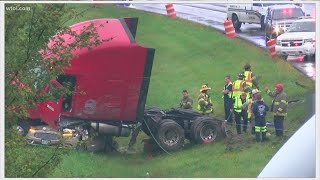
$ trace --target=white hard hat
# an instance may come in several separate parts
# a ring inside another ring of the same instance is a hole
[[[253,95],[259,92],[262,92],[257,89],[253,89],[252,92]]]

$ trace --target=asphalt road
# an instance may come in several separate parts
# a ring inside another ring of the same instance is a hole
[[[224,28],[223,23],[227,17],[225,4],[174,4],[174,8],[178,18],[186,19],[192,21],[212,27],[216,29],[224,32]],[[258,47],[265,48],[264,31],[260,30],[260,24],[243,24],[241,28],[241,32],[237,32],[237,36],[257,45]],[[298,58],[293,58],[290,62],[294,67],[303,73],[307,76],[314,80],[316,76],[315,72],[315,62],[302,62],[298,61]],[[166,15],[167,13],[165,8],[165,4],[133,4],[132,8],[145,11]],[[315,15],[315,4],[305,4],[304,7],[306,14]]]

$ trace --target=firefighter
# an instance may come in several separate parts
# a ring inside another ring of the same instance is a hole
[[[213,113],[213,109],[212,107],[213,105],[211,99],[209,95],[208,90],[212,89],[208,87],[208,84],[203,84],[200,90],[200,92],[201,92],[198,97],[198,104],[197,109],[200,111],[204,114],[206,114]]]
[[[228,123],[232,123],[233,118],[232,113],[232,107],[233,103],[232,96],[232,83],[228,74],[224,79],[226,84],[224,85],[224,89],[222,91],[223,96],[224,100],[225,119]]]
[[[260,135],[261,133],[262,135],[262,142],[265,141],[269,140],[268,139],[266,136],[267,129],[266,125],[266,121],[265,119],[267,111],[269,111],[269,107],[262,101],[261,95],[258,94],[256,97],[256,101],[252,104],[252,113],[254,114],[255,120],[255,139],[257,142],[261,142]]]
[[[241,134],[241,120],[242,118],[244,123],[243,130],[245,133],[246,131],[247,124],[248,122],[248,118],[247,111],[244,107],[243,105],[246,103],[246,96],[247,96],[245,92],[243,92],[239,97],[235,97],[234,107],[234,111],[236,124],[236,128],[237,134]]]
[[[243,121],[243,130],[245,133],[248,127],[248,125],[251,121],[251,109],[252,101],[251,88],[248,86],[247,85],[244,89],[244,93],[246,94],[245,101],[246,102],[242,105],[242,109],[246,111],[247,115],[246,121]]]
[[[285,92],[283,90],[283,84],[279,83],[278,83],[275,88],[275,90],[276,91],[272,92],[266,87],[265,89],[268,95],[273,98],[271,108],[272,113],[273,111],[274,117],[274,125],[276,133],[276,136],[279,137],[283,136],[283,130],[284,128],[283,123],[284,119],[287,115],[288,104],[287,100],[287,96]]]
[[[247,63],[247,64],[244,65],[244,69],[245,71],[243,73],[245,77],[244,78],[245,83],[246,81],[246,85],[252,88],[253,88],[253,84],[255,87],[255,88],[259,89],[257,79],[253,74],[251,70],[251,65]]]
[[[238,97],[239,99],[240,95],[244,92],[244,89],[246,85],[245,81],[242,79],[244,79],[244,75],[245,74],[241,73],[238,75],[238,79],[237,80],[233,82],[232,89],[233,93],[232,94],[233,99],[235,99],[235,97]]]
[[[252,112],[252,108],[251,108],[253,103],[256,101],[257,101],[257,96],[261,94],[259,93],[262,92],[257,89],[253,89],[251,92],[252,96],[252,98],[247,102],[251,104],[249,105],[248,106],[248,111],[250,108],[250,112]],[[250,118],[248,114],[248,117],[250,119],[251,131],[252,134],[255,134],[255,122],[252,117],[252,113],[250,113]],[[261,100],[263,101],[263,97]]]
[[[180,108],[187,109],[192,109],[193,100],[188,96],[188,92],[187,90],[183,90],[182,93],[182,98],[180,102]]]

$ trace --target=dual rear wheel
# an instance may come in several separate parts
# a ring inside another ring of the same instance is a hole
[[[215,121],[211,118],[199,118],[192,123],[189,133],[186,133],[184,129],[175,121],[169,119],[165,119],[161,121],[157,130],[156,135],[156,139],[162,148],[168,151],[174,151],[180,149],[184,145],[184,141],[186,137],[193,143],[202,144],[206,144],[211,143],[215,141],[219,135],[219,123]]]

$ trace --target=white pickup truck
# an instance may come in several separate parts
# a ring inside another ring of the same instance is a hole
[[[264,25],[265,17],[267,10],[268,6],[272,5],[274,4],[269,4],[259,2],[262,0],[253,0],[254,3],[246,4],[228,4],[227,7],[227,19],[232,20],[234,27],[236,31],[240,30],[241,26],[242,23],[257,24],[261,24],[261,30],[264,30],[265,26]]]
[[[315,59],[316,46],[315,35],[315,19],[309,18],[305,19],[301,19],[294,22],[292,24],[288,30],[287,31],[287,32],[277,37],[277,40],[275,48],[276,49],[276,53],[280,55],[285,57],[290,56],[305,56],[304,60],[310,60]]]
[[[235,30],[238,31],[240,30],[242,23],[256,24],[260,24],[261,26],[261,30],[265,30],[265,23],[266,19],[265,19],[267,12],[268,7],[277,4],[271,3],[261,3],[264,1],[258,0],[253,0],[253,3],[245,4],[228,4],[227,7],[227,19],[232,20]],[[296,4],[301,7],[304,4]],[[292,2],[297,1],[295,0],[291,0]],[[280,2],[282,1],[280,0],[275,0]]]

